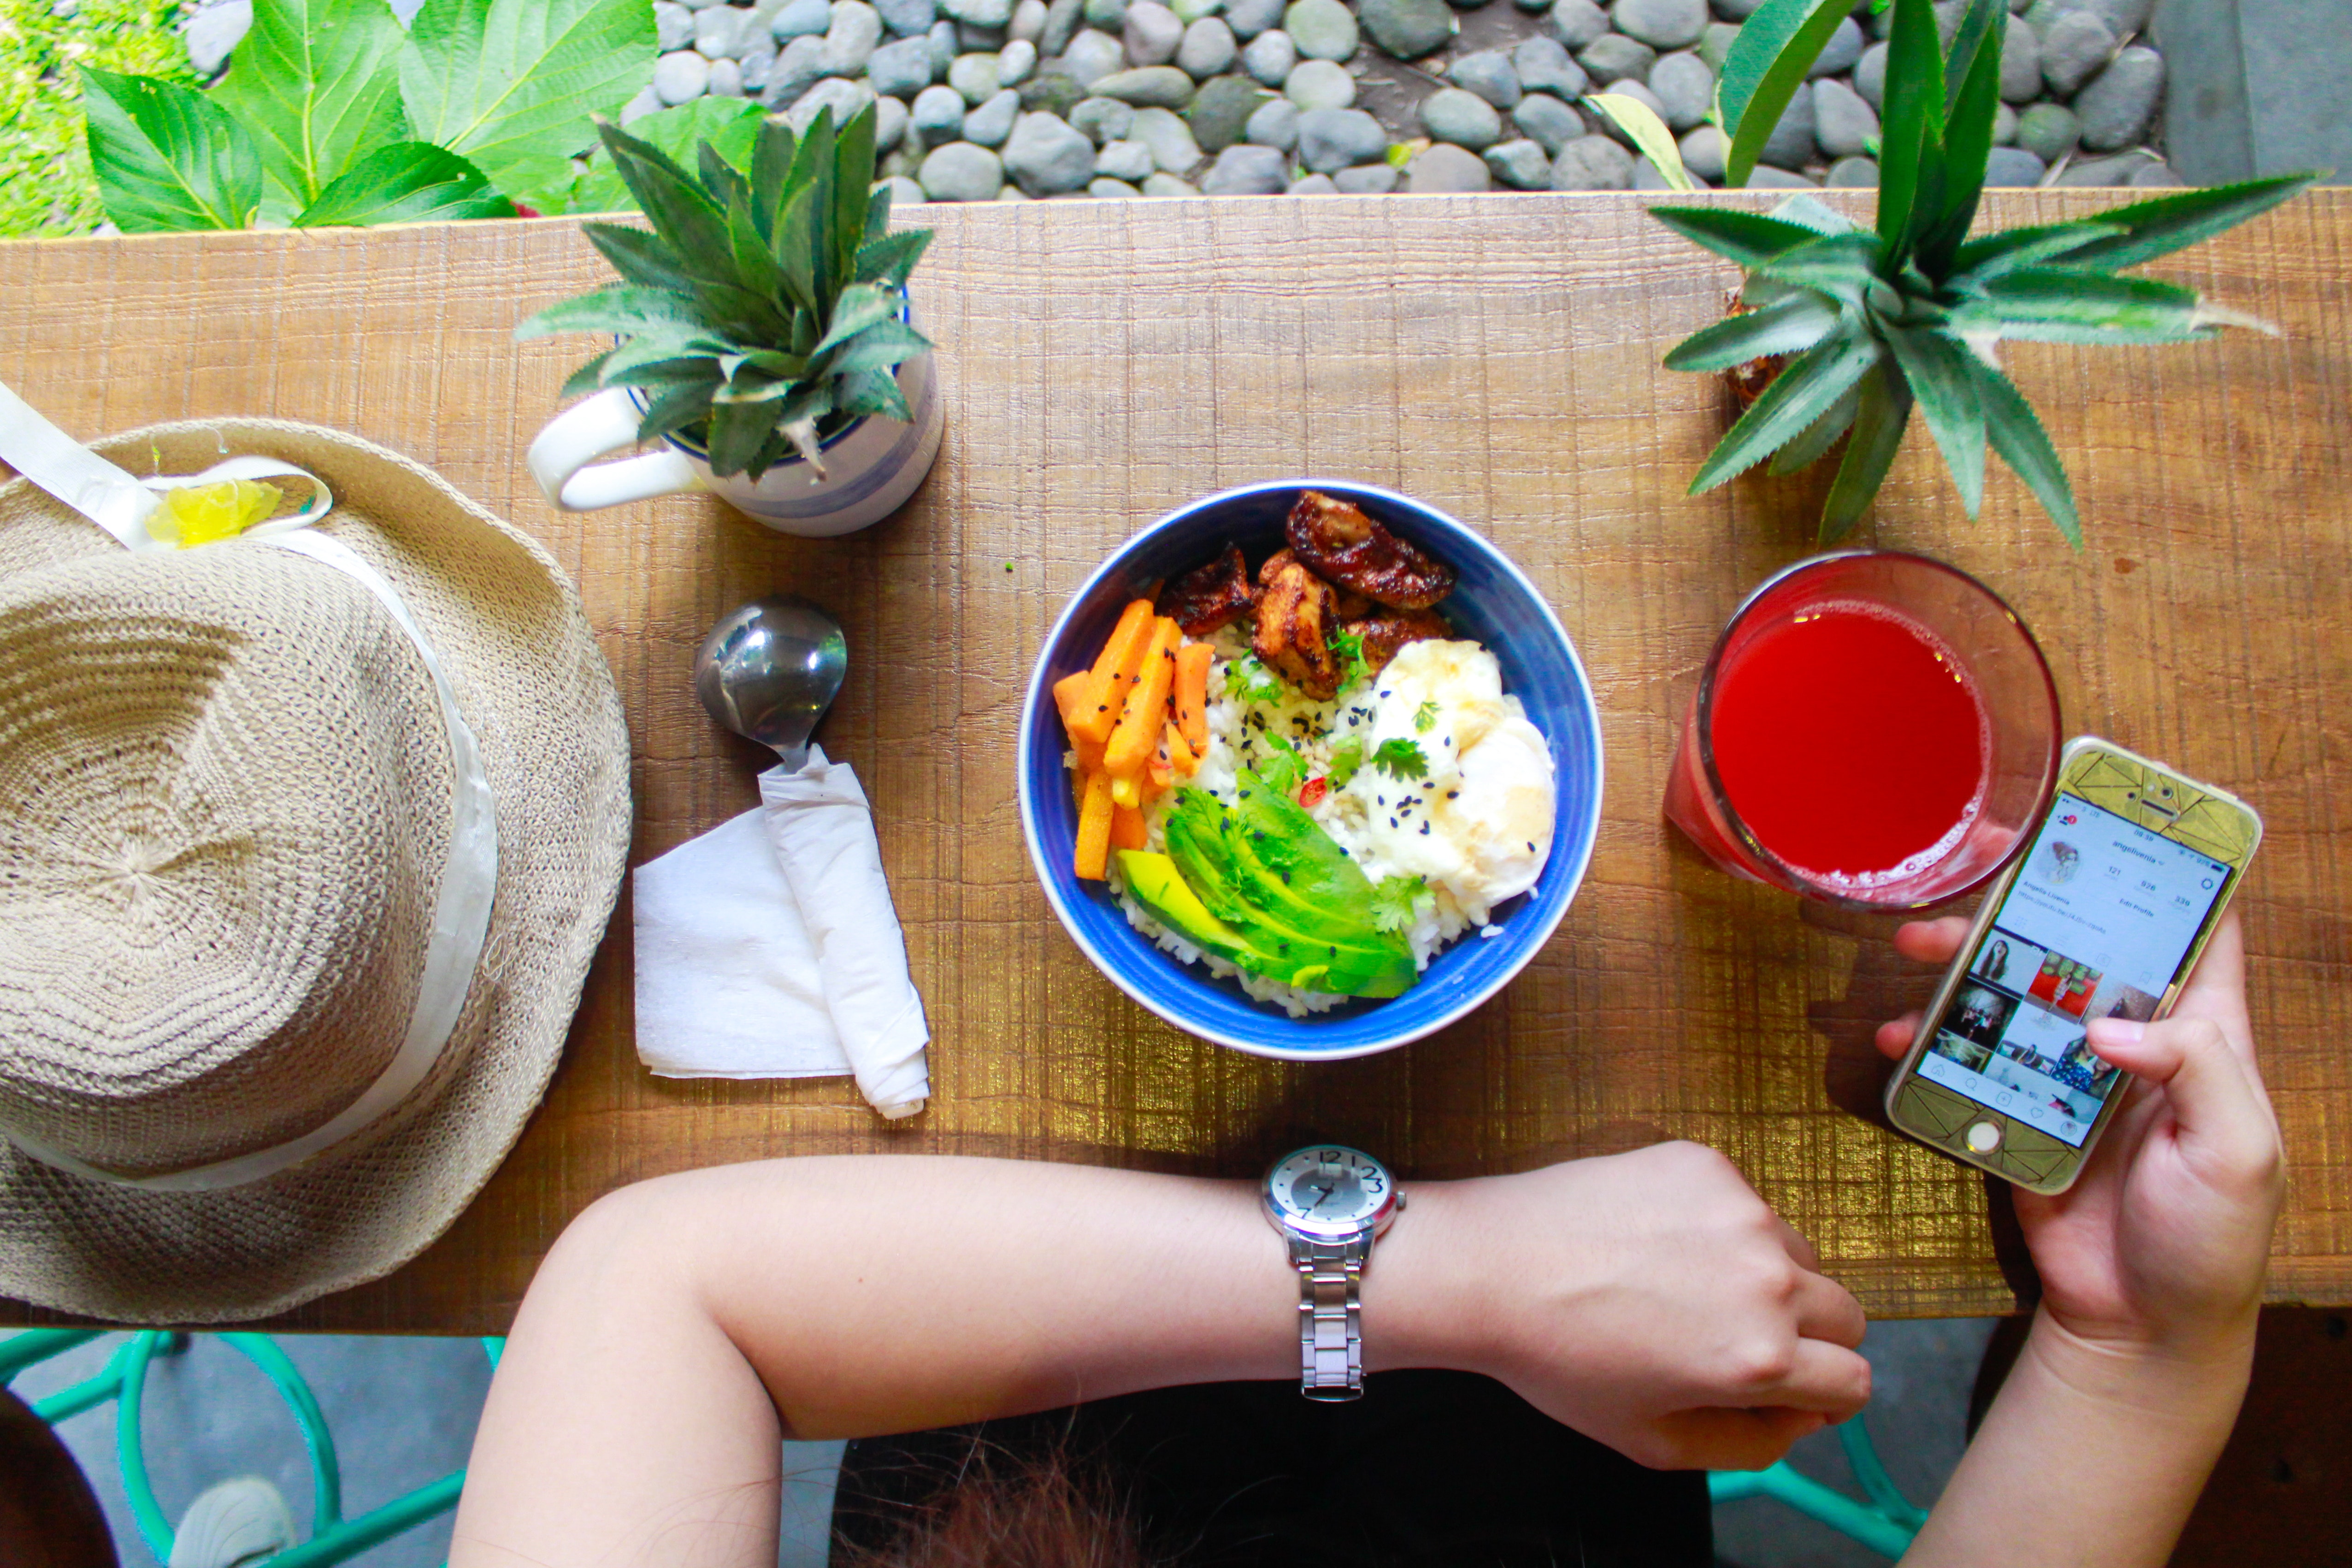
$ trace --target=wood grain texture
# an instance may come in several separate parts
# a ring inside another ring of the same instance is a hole
[[[605,941],[555,1087],[488,1190],[444,1240],[397,1275],[294,1313],[288,1328],[498,1332],[560,1226],[595,1195],[631,1180],[698,1164],[814,1151],[968,1152],[1246,1175],[1294,1141],[1349,1138],[1423,1178],[1499,1171],[1685,1135],[1722,1148],[1877,1314],[2011,1311],[2029,1278],[2004,1206],[1977,1177],[1870,1124],[1879,1078],[1870,1026],[1926,996],[1874,921],[1823,912],[1716,873],[1672,839],[1658,813],[1675,729],[1716,629],[1749,584],[1807,551],[1824,479],[1748,478],[1698,500],[1682,492],[1727,417],[1716,381],[1661,370],[1664,349],[1717,313],[1735,272],[1648,221],[1637,196],[1092,201],[922,210],[939,238],[915,285],[920,321],[940,342],[950,434],[929,483],[893,521],[842,542],[783,539],[702,497],[567,517],[543,505],[521,460],[581,343],[511,342],[523,314],[604,279],[573,221],[0,245],[0,376],[79,436],[171,418],[265,414],[338,426],[414,456],[546,542],[576,577],[628,707],[641,861],[753,805],[760,754],[704,720],[688,678],[701,633],[738,601],[779,587],[811,593],[845,622],[853,672],[822,739],[865,780],[932,1027],[933,1106],[910,1126],[885,1127],[843,1079],[753,1083],[656,1080],[633,1057],[627,901]],[[1370,481],[1414,494],[1483,530],[1532,574],[1576,639],[1597,689],[1609,788],[1592,869],[1557,938],[1500,999],[1443,1035],[1381,1058],[1314,1067],[1267,1063],[1193,1041],[1140,1011],[1095,972],[1052,920],[1027,863],[1014,807],[1013,731],[1032,659],[1065,599],[1111,545],[1165,510],[1221,487],[1307,474]],[[2244,893],[2259,1040],[2293,1166],[2270,1289],[2279,1301],[2352,1301],[2352,1064],[2337,1024],[2352,976],[2344,888],[2352,846],[2352,193],[2325,191],[2153,269],[2282,324],[2285,335],[2125,352],[2014,346],[2009,361],[2072,468],[2090,543],[2074,555],[2004,470],[1973,525],[1915,430],[1865,536],[1943,557],[1992,583],[2039,631],[2073,731],[2094,731],[2245,794],[2270,828]],[[2000,193],[1986,204],[1995,226],[2083,215],[2113,199],[2088,193]]]

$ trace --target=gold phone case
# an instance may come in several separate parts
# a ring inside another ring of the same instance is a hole
[[[1889,1082],[1885,1107],[1895,1129],[1948,1155],[2039,1193],[2054,1195],[2071,1186],[2126,1095],[2123,1084],[2109,1091],[2080,1149],[1916,1074],[1917,1063],[1975,961],[1995,913],[2001,909],[2024,862],[2022,854],[1989,890],[1961,950],[1924,1014],[1918,1037]],[[2154,1017],[2166,1016],[2233,896],[2262,835],[2260,816],[2240,799],[2095,737],[2083,735],[2064,748],[2053,794],[2071,794],[2117,816],[2231,867],[2231,876],[2202,922],[2182,963],[2155,1009]],[[1999,1131],[1998,1146],[1988,1152],[1970,1149],[1967,1141],[1970,1131],[1987,1122]],[[2023,841],[2029,847],[2042,826],[2038,818]]]

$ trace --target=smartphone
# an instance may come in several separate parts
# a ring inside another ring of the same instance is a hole
[[[2089,1022],[2112,1016],[2147,1022],[2167,1015],[2228,903],[2262,836],[2260,816],[2242,800],[2096,737],[2084,736],[2065,746],[2052,801],[2017,859],[1992,888],[1955,963],[1940,983],[1912,1047],[1885,1089],[1885,1110],[1897,1130],[1945,1153],[2043,1194],[2071,1186],[2123,1098],[2128,1076],[2098,1058],[2086,1043]]]

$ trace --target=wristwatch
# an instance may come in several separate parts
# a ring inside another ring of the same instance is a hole
[[[1374,1242],[1405,1207],[1405,1199],[1389,1171],[1371,1156],[1352,1148],[1323,1143],[1298,1150],[1276,1162],[1264,1181],[1263,1205],[1271,1224],[1287,1241],[1291,1261],[1300,1276],[1301,1393],[1313,1401],[1346,1401],[1361,1396],[1363,1377],[1360,1293],[1360,1280]]]

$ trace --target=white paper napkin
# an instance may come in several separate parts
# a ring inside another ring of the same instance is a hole
[[[927,1020],[909,975],[902,931],[882,871],[870,808],[851,768],[812,747],[807,766],[792,774],[778,767],[760,776],[763,805],[637,868],[633,879],[635,942],[636,1037],[641,1058],[658,1076],[753,1079],[855,1074],[862,1092],[883,1116],[897,1120],[921,1110],[928,1098]]]

